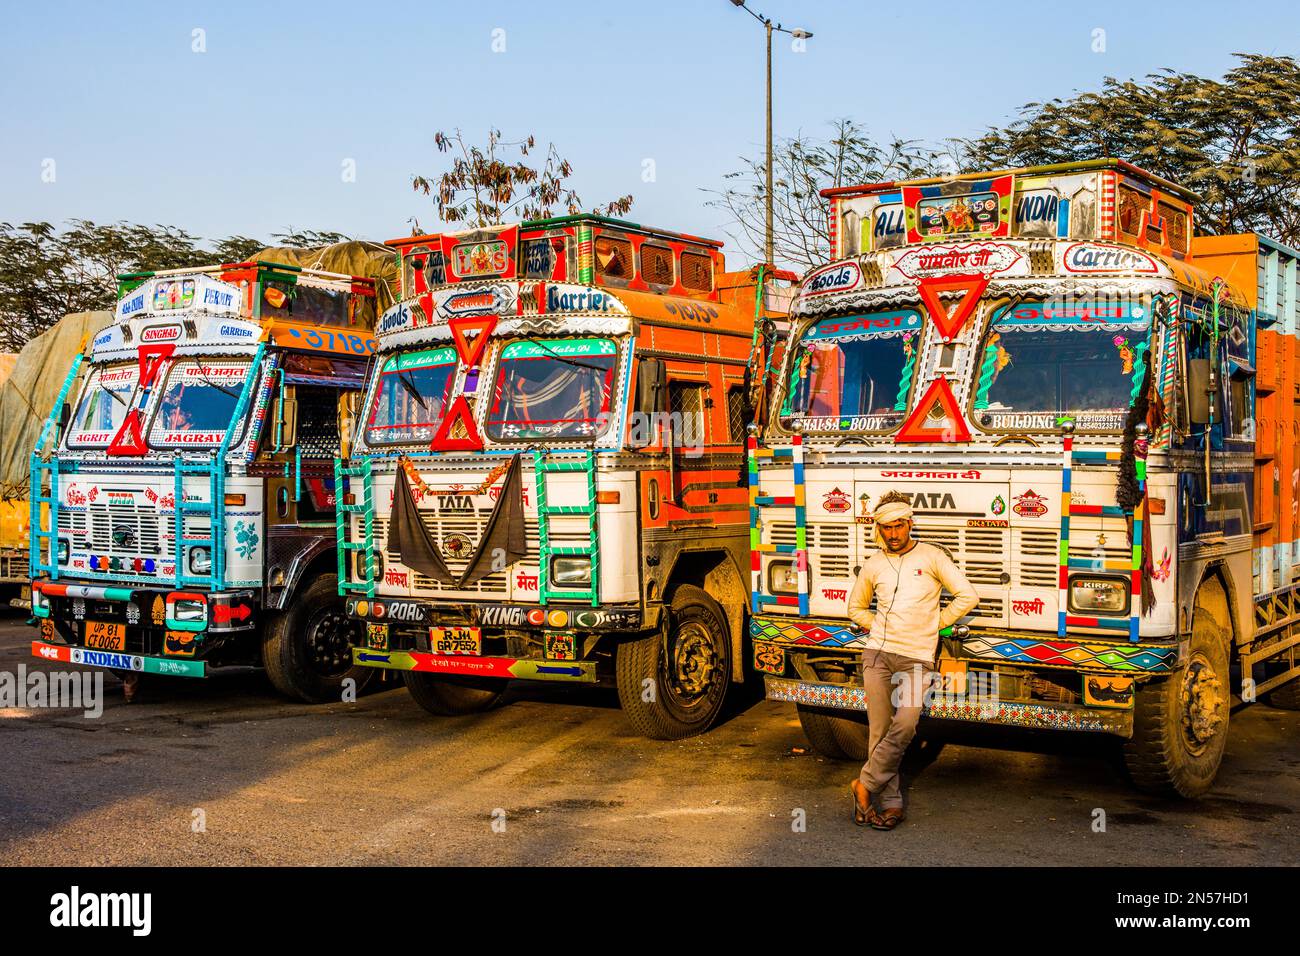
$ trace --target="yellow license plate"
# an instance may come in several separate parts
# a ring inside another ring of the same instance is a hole
[[[124,624],[119,623],[87,621],[85,632],[85,645],[90,648],[109,650],[125,650],[126,634],[126,628]]]
[[[482,641],[481,628],[477,627],[430,627],[432,652],[436,654],[481,656],[481,647]]]

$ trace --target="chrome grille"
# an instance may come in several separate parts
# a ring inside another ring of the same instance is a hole
[[[478,544],[492,512],[490,508],[442,515],[431,511],[419,511],[420,517],[434,542],[440,545],[446,536],[455,533],[464,534],[471,543],[464,559],[450,558],[440,547],[439,551],[452,575],[460,575]],[[435,591],[463,593],[502,594],[507,589],[507,575],[511,569],[491,573],[463,588],[439,582],[417,571],[412,571],[413,588]],[[562,526],[562,518],[553,517],[550,536],[553,547],[588,546],[591,540],[585,531],[579,534]],[[539,561],[539,540],[536,516],[527,516],[525,520],[526,553],[521,562],[536,566]],[[387,562],[400,563],[400,556],[388,546],[388,519],[375,516],[373,529],[375,542],[381,545]]]
[[[156,510],[132,505],[109,505],[104,503],[94,502],[89,505],[88,514],[89,545],[96,551],[124,555],[157,554],[161,552],[159,515]],[[130,535],[129,543],[118,544],[114,538],[115,531]]]
[[[806,529],[806,543],[809,550],[810,565],[819,576],[835,579],[844,579],[852,577],[850,566],[850,546],[852,525],[822,523],[808,525]],[[792,546],[796,543],[796,530],[794,522],[772,522],[768,525],[771,543]]]

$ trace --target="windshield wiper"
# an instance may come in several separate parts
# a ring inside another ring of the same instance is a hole
[[[205,384],[220,391],[228,396],[237,400],[239,397],[239,393],[230,390],[210,380],[199,363],[195,363],[195,367],[200,377]]]
[[[417,389],[412,380],[407,378],[408,373],[397,372],[396,376],[404,388],[415,400],[421,407],[427,411],[428,407],[426,399]]]
[[[112,398],[121,405],[126,406],[127,402],[113,390],[102,383],[98,384],[99,389],[107,393]]]
[[[609,370],[595,365],[577,361],[558,354],[552,350],[539,340],[533,339],[525,339],[529,342],[539,347],[549,355],[559,361],[572,366],[592,370],[603,374]]]

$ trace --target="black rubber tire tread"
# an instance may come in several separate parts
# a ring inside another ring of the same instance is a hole
[[[495,706],[500,700],[509,682],[505,679],[444,676],[411,671],[402,672],[403,681],[414,700],[426,711],[437,716],[458,716],[484,712]]]
[[[1224,723],[1207,754],[1199,756],[1189,753],[1183,743],[1179,707],[1184,668],[1163,679],[1146,684],[1136,694],[1133,735],[1123,746],[1125,766],[1134,785],[1142,791],[1171,798],[1194,798],[1208,791],[1214,782],[1225,748],[1230,700],[1225,700]],[[1197,605],[1193,614],[1193,630],[1190,653],[1201,651],[1210,659],[1221,682],[1229,681],[1227,640],[1209,612]]]
[[[299,658],[301,651],[300,643],[307,620],[314,609],[333,602],[341,604],[343,599],[337,594],[337,576],[333,573],[319,575],[303,590],[291,596],[289,609],[270,613],[263,624],[262,653],[263,666],[272,685],[284,695],[309,703],[341,702],[343,681],[349,678],[355,680],[358,696],[375,675],[374,668],[354,666],[336,678],[328,678],[307,669]]]
[[[726,617],[718,603],[702,589],[691,585],[679,585],[673,591],[670,609],[670,627],[675,627],[677,621],[702,615],[705,619],[712,618],[712,625],[725,655],[722,670],[726,685],[713,706],[705,711],[695,721],[684,721],[668,710],[662,699],[665,693],[658,685],[659,662],[664,643],[658,632],[619,644],[616,653],[616,682],[622,709],[635,730],[644,737],[663,740],[680,739],[705,732],[714,724],[724,707],[731,684],[730,636]],[[643,681],[648,678],[656,682],[655,700],[647,702],[642,697]]]

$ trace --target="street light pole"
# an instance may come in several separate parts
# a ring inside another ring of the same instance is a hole
[[[766,162],[765,207],[765,262],[770,265],[774,262],[773,186],[773,145],[772,122],[772,24],[770,19],[765,21],[766,31],[766,57],[767,61],[766,84]]]
[[[765,162],[765,232],[764,251],[766,264],[774,264],[773,161],[772,98],[772,36],[774,31],[788,34],[799,39],[807,39],[813,36],[811,32],[801,29],[786,29],[747,7],[746,0],[729,0],[733,5],[743,9],[764,25],[766,37],[766,139]]]

